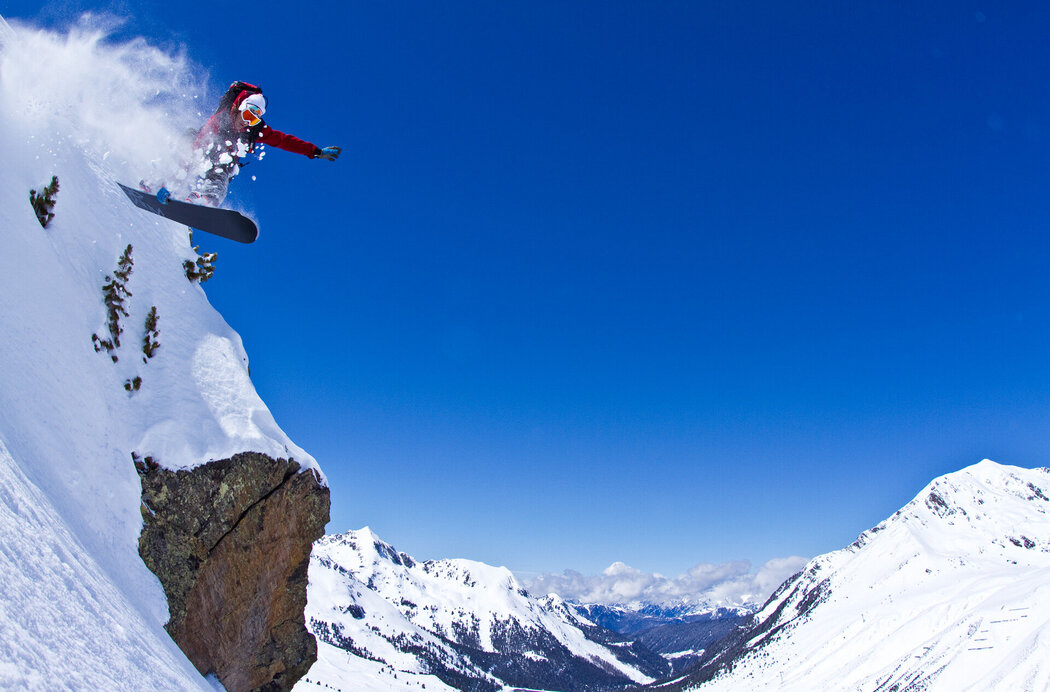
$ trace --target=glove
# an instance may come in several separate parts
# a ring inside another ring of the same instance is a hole
[[[156,199],[162,204],[167,204],[169,198],[172,193],[165,187],[161,187],[156,194]]]
[[[341,148],[337,146],[329,146],[331,147],[319,148],[315,151],[313,158],[318,158],[333,161],[337,159],[341,152]]]

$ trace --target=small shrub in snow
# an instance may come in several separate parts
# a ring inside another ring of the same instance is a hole
[[[212,278],[215,269],[214,264],[217,259],[217,253],[205,253],[201,255],[199,250],[199,246],[193,246],[193,250],[198,256],[196,261],[185,260],[183,264],[187,278],[192,282],[203,283]],[[189,236],[191,245],[193,241],[193,233],[191,228]]]
[[[46,228],[54,216],[55,197],[59,189],[59,184],[57,176],[53,176],[50,183],[42,189],[42,194],[38,195],[36,190],[30,190],[30,198],[31,204],[38,219],[42,226]]]
[[[154,356],[156,350],[160,347],[157,311],[156,306],[152,306],[145,320],[145,335],[143,341],[143,351],[144,355],[143,362],[145,363]]]
[[[121,314],[127,318],[128,314],[125,304],[128,298],[132,296],[126,285],[133,268],[132,245],[129,244],[119,260],[117,269],[112,276],[107,275],[103,290],[104,302],[107,308],[107,323],[110,339],[103,339],[96,334],[91,335],[96,352],[100,352],[104,350],[110,354],[113,362],[117,362],[118,358],[113,351],[120,346],[119,337],[123,330],[120,324]]]
[[[124,388],[129,392],[136,392],[141,388],[142,380],[141,376],[136,376],[135,378],[127,380],[124,385]]]

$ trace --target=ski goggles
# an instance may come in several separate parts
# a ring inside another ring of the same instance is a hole
[[[252,103],[241,110],[241,117],[248,126],[254,126],[261,122],[262,110]]]

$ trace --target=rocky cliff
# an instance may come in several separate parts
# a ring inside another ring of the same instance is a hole
[[[148,458],[134,460],[142,485],[142,512],[144,523],[139,546],[141,557],[162,583],[169,605],[168,632],[202,674],[215,673],[229,692],[255,690],[271,692],[289,690],[316,660],[317,644],[304,623],[309,558],[313,542],[321,537],[329,516],[329,491],[314,471],[303,471],[295,460],[274,458],[258,453],[244,453],[187,470],[167,470]]]

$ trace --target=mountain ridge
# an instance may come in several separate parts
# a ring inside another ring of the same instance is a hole
[[[386,667],[388,675],[434,676],[455,689],[496,690],[505,686],[565,690],[605,690],[650,681],[670,669],[661,657],[585,619],[556,594],[533,598],[508,569],[464,559],[419,561],[397,550],[367,528],[325,537],[316,543],[310,566],[310,596],[307,609],[308,620],[320,643],[319,666],[323,672],[313,671],[295,688],[305,690],[319,680],[330,683],[334,676],[379,675],[364,660]]]
[[[665,690],[773,690],[838,689],[887,690],[1038,690],[1050,687],[1050,637],[1040,636],[1050,623],[1050,469],[1029,470],[985,461],[932,480],[914,499],[845,548],[814,558],[802,571],[784,583],[753,617],[752,627],[720,643],[703,658],[696,670],[680,679],[646,688]]]

